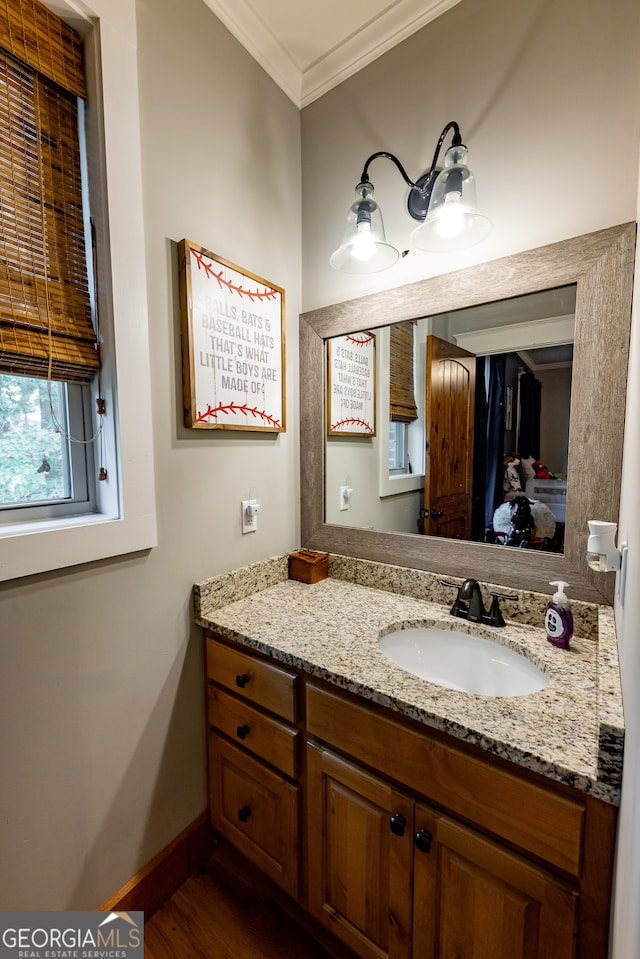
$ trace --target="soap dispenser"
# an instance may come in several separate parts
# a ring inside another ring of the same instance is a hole
[[[573,617],[564,590],[569,584],[562,581],[552,581],[549,585],[556,586],[557,590],[546,606],[544,623],[548,641],[553,645],[559,648],[568,649],[573,632]]]

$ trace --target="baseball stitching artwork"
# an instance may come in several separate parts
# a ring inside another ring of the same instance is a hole
[[[333,338],[327,341],[328,383],[328,435],[360,435],[375,436],[375,335],[369,332],[359,332]]]
[[[184,239],[179,245],[179,264],[185,425],[193,428],[285,432],[285,395],[284,290]]]

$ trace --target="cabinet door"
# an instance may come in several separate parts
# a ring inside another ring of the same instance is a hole
[[[497,844],[418,803],[415,814],[416,842],[414,878],[414,959],[572,959],[575,954],[577,895],[573,887]]]
[[[216,734],[211,731],[209,738],[210,809],[212,825],[245,855],[295,898],[298,892],[299,880],[299,786],[290,783]]]
[[[408,959],[411,948],[411,882],[413,847],[413,802],[388,784],[320,746],[310,743],[307,748],[308,799],[307,814],[308,890],[310,911],[364,959]]]

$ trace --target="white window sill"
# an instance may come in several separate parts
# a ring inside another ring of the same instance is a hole
[[[382,498],[408,492],[419,490],[424,487],[424,474],[401,474],[391,477],[381,477],[379,494]]]
[[[119,518],[106,517],[102,514],[89,514],[84,516],[6,526],[0,529],[0,580],[6,580],[76,565],[148,548],[157,544],[155,512],[129,517],[127,522]]]

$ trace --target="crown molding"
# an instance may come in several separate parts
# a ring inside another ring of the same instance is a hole
[[[398,0],[379,15],[366,23],[357,31],[303,69],[299,68],[281,42],[247,0],[202,0],[299,109],[308,105],[458,3],[461,0]]]
[[[296,105],[300,108],[302,99],[302,74],[282,44],[246,0],[202,0],[206,5],[221,21],[233,35]]]
[[[457,4],[461,0],[397,0],[399,1],[363,27],[357,34],[347,38],[335,48],[327,53],[303,72],[301,106],[306,106],[357,72]]]

